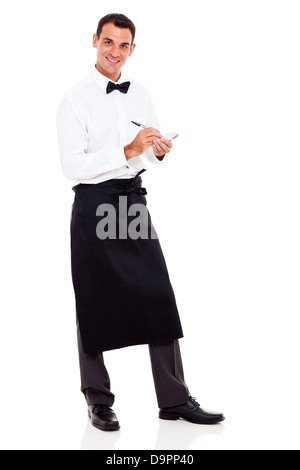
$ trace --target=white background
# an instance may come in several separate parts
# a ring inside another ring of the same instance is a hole
[[[300,1],[255,0],[117,1],[104,2],[91,0],[21,1],[1,2],[0,22],[1,46],[1,309],[0,356],[1,360],[0,445],[2,449],[183,449],[299,449],[300,388],[299,377],[299,288],[300,266],[299,179],[300,69],[299,65],[300,23]],[[223,411],[228,419],[222,425],[208,428],[181,422],[159,422],[147,345],[106,353],[105,357],[116,399],[114,407],[122,426],[121,432],[108,435],[92,428],[87,419],[85,402],[80,390],[75,323],[75,305],[70,269],[69,222],[74,193],[61,171],[56,140],[56,110],[63,93],[93,69],[96,57],[90,41],[100,18],[110,12],[126,13],[137,25],[136,50],[126,66],[126,73],[149,87],[165,132],[180,132],[172,154],[163,167],[149,167],[142,180],[148,191],[148,204],[163,247],[186,335],[181,344],[187,383],[204,408]]]

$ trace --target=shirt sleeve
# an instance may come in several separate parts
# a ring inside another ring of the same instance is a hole
[[[146,126],[149,127],[153,127],[157,129],[161,132],[161,125],[158,118],[153,102],[149,93],[148,94],[148,100],[147,117]],[[163,162],[166,158],[166,156],[164,156],[163,160],[159,160],[155,155],[153,149],[151,145],[144,153],[145,157],[151,162],[155,164],[162,164]]]
[[[93,178],[101,174],[127,165],[127,160],[124,152],[124,148],[117,148],[111,151],[88,153],[88,137],[85,113],[72,99],[64,98],[60,103],[57,114],[57,124],[58,144],[62,169],[65,176],[70,180],[85,179]]]

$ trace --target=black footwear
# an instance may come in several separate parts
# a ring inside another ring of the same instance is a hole
[[[175,420],[182,419],[190,422],[196,424],[216,424],[225,420],[224,414],[220,413],[214,413],[203,410],[193,397],[189,396],[189,401],[185,404],[175,407],[169,408],[165,408],[161,409],[159,415],[160,419],[169,420]]]
[[[114,412],[112,409],[105,405],[94,405],[88,407],[88,414],[91,419],[93,426],[100,430],[105,431],[116,431],[120,429],[120,425]]]

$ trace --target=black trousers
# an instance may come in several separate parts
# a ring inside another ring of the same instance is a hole
[[[184,379],[184,374],[180,349],[179,340],[176,340],[165,343],[149,345],[149,349],[153,375],[159,408],[173,407],[187,402],[189,397],[189,391]],[[103,404],[111,407],[114,403],[115,397],[111,391],[110,386],[110,379],[104,363],[103,353],[93,354],[88,354],[84,352],[82,344],[79,326],[77,322],[77,329],[80,369],[81,375],[81,389],[89,406],[97,404]]]

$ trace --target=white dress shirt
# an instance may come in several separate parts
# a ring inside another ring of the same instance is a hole
[[[135,157],[127,160],[124,151],[124,147],[132,142],[141,129],[130,121],[136,121],[148,127],[154,127],[160,131],[160,125],[148,91],[145,87],[127,78],[122,74],[117,83],[132,82],[127,95],[115,89],[111,94],[106,93],[107,84],[110,80],[94,68],[92,72],[65,94],[58,108],[57,119],[58,143],[62,169],[65,176],[77,184],[82,183],[94,184],[115,178],[133,178],[141,169],[145,168],[145,164],[141,157]],[[153,163],[162,164],[155,155],[151,146],[143,155]]]

